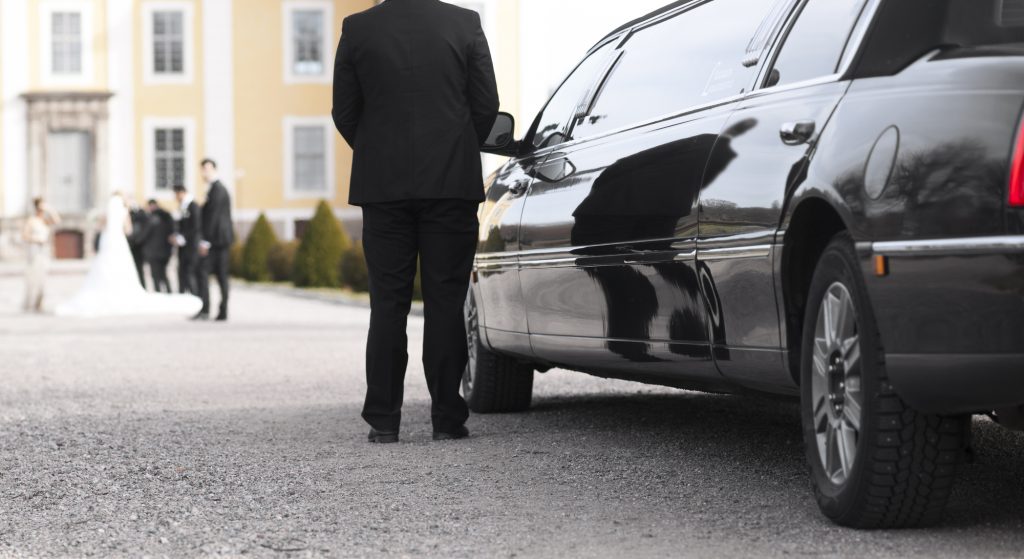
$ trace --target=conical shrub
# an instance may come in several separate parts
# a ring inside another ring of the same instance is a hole
[[[255,223],[246,240],[242,260],[243,277],[249,281],[258,282],[265,282],[271,280],[271,275],[268,265],[268,257],[273,248],[278,244],[278,240],[272,227],[265,215],[261,214]]]
[[[297,251],[295,259],[293,281],[297,287],[341,287],[340,264],[347,238],[327,202],[321,202],[308,226]]]
[[[341,264],[342,274],[346,286],[357,292],[369,292],[369,285],[368,270],[362,243],[356,241],[351,248],[344,253]]]

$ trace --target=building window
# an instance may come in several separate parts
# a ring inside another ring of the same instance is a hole
[[[45,86],[83,86],[90,85],[93,77],[92,4],[68,0],[45,0],[40,3],[39,22],[39,33],[41,65],[41,77]]]
[[[184,19],[183,13],[179,11],[156,11],[152,13],[153,37],[153,69],[155,74],[182,74],[184,70],[184,35],[183,31]]]
[[[165,198],[171,198],[173,186],[181,185],[193,192],[197,191],[194,171],[198,164],[195,154],[194,121],[190,118],[145,118],[143,123],[145,168],[144,172],[145,190],[147,195]]]
[[[323,11],[301,10],[293,13],[293,35],[294,45],[293,72],[297,75],[318,75],[324,73],[323,30]]]
[[[186,160],[185,145],[185,130],[181,128],[155,128],[154,133],[154,143],[155,149],[154,154],[155,176],[154,191],[165,191],[171,189],[176,185],[184,185]]]
[[[144,78],[146,84],[187,84],[192,82],[193,32],[193,6],[191,2],[183,2],[179,0],[163,0],[144,3],[142,12],[144,32]]]
[[[291,199],[332,197],[334,189],[334,137],[329,119],[321,117],[290,117],[285,119],[285,175],[284,179],[286,196]]]
[[[285,83],[329,83],[332,76],[329,71],[332,64],[333,16],[333,3],[328,0],[288,0],[283,5],[285,78]]]
[[[51,16],[52,74],[57,75],[78,75],[82,73],[82,17],[80,12],[52,12]]]
[[[294,187],[297,192],[308,192],[319,193],[326,191],[326,177],[325,128],[321,126],[297,126],[294,131]]]

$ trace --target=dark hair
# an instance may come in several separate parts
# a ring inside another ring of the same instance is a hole
[[[209,158],[206,158],[201,161],[200,166],[203,167],[207,165],[207,164],[211,165],[214,169],[217,169],[217,165],[216,163],[213,159]]]
[[[183,192],[187,192],[187,188],[182,185],[176,185],[171,189],[176,193]]]
[[[41,197],[37,197],[33,199],[33,206],[36,212],[40,210],[43,203],[44,203],[44,199]]]
[[[150,199],[149,201],[148,199],[147,205],[158,205],[158,202],[154,199]]]

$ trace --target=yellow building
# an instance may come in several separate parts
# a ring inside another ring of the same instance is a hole
[[[74,257],[89,253],[95,211],[114,190],[129,193],[140,203],[152,197],[173,208],[171,188],[181,182],[202,197],[206,185],[199,184],[198,161],[207,156],[218,161],[223,179],[233,194],[236,218],[243,235],[261,211],[266,213],[283,238],[292,238],[320,199],[327,199],[346,222],[359,223],[359,211],[346,205],[351,152],[334,129],[330,118],[333,60],[344,16],[371,7],[375,0],[0,0],[0,258],[17,255],[16,232],[34,196],[44,196],[67,217],[57,242],[59,256]],[[498,65],[504,105],[514,110],[518,93],[518,0],[472,0],[456,3],[480,11]]]

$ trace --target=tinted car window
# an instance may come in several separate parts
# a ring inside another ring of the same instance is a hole
[[[783,85],[826,76],[835,73],[852,30],[862,11],[866,0],[808,0],[795,23],[790,29],[774,65],[769,85]]]
[[[609,52],[614,48],[616,41],[612,41],[591,54],[579,65],[554,94],[538,118],[534,134],[531,140],[534,146],[539,148],[553,146],[568,140],[566,134],[566,126],[574,115],[583,96],[593,85],[607,65]]]
[[[640,30],[633,35],[623,47],[625,53],[615,66],[589,116],[578,125],[574,135],[578,138],[591,136],[739,94],[750,85],[755,69],[742,66],[747,48],[762,22],[776,4],[766,0],[715,0],[696,7],[661,23]]]

